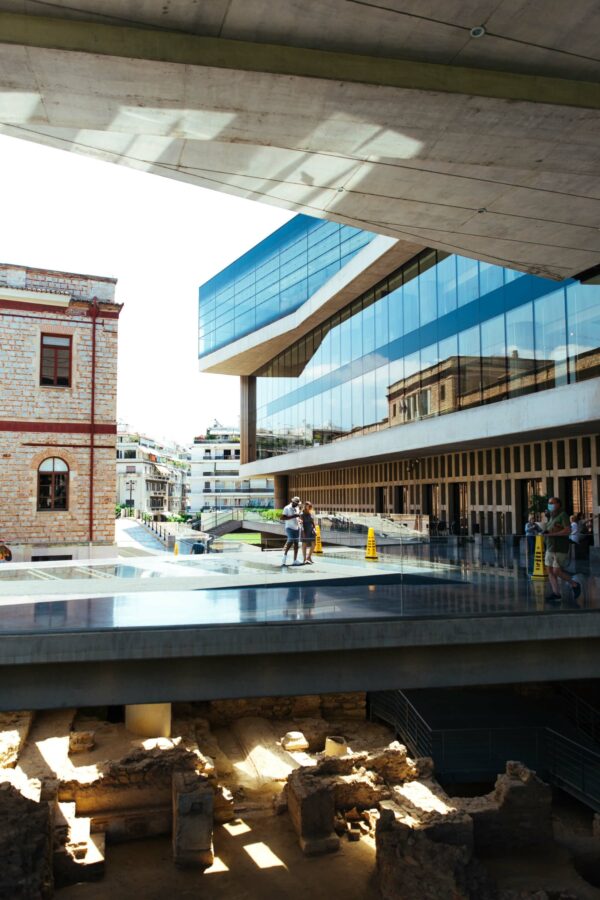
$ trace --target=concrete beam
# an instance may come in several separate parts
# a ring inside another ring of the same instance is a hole
[[[205,628],[129,629],[49,634],[4,636],[0,640],[0,710],[55,708],[74,705],[132,704],[269,695],[380,689],[453,686],[600,677],[600,614],[586,611],[429,619],[368,620],[348,622],[306,622],[296,626],[274,624],[261,626],[243,624]]]
[[[600,109],[600,86],[593,82],[425,62],[301,48],[185,34],[179,32],[32,16],[0,12],[0,43],[132,59],[321,79],[382,86],[594,109]]]
[[[513,398],[507,403],[503,401],[391,427],[322,445],[253,462],[240,467],[240,475],[245,478],[270,476],[314,469],[337,468],[367,461],[381,461],[516,443],[527,433],[529,440],[545,440],[550,433],[554,437],[593,433],[600,425],[600,378]]]
[[[244,655],[227,657],[120,661],[107,666],[102,663],[43,665],[0,668],[0,710],[61,708],[76,706],[158,703],[269,696],[380,690],[453,687],[600,678],[600,642],[599,638],[586,640],[533,641],[502,644],[373,649],[324,653],[306,652],[291,659],[285,654],[267,653],[258,657]]]

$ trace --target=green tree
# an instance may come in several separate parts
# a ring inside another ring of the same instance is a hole
[[[547,494],[532,494],[530,504],[528,508],[528,513],[538,516],[546,511],[548,503],[549,497]]]

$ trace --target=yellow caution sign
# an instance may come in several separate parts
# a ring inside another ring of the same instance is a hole
[[[321,530],[318,524],[315,527],[316,536],[314,549],[312,554],[323,554],[322,544],[321,539]]]
[[[174,544],[173,553],[174,551],[174,556],[178,556],[179,552],[179,545],[177,541]]]
[[[366,550],[365,559],[370,560],[377,560],[378,558],[374,530],[371,526],[368,531]]]
[[[545,580],[546,576],[546,573],[544,565],[544,537],[541,535],[536,535],[535,541],[534,560],[533,570],[531,576],[531,580]]]

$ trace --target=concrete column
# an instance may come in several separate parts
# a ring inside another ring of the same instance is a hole
[[[240,460],[242,464],[256,461],[256,378],[252,376],[240,376],[240,409],[241,413],[240,426],[241,431],[240,448]]]
[[[153,738],[171,736],[171,703],[157,703],[153,704],[147,704],[125,705],[125,723],[127,730],[139,736]]]
[[[274,509],[281,509],[289,502],[288,489],[288,475],[274,475]]]

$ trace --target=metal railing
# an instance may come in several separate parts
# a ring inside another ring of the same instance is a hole
[[[243,512],[240,510],[227,510],[223,511],[218,511],[201,513],[200,518],[200,527],[202,531],[210,531],[218,527],[231,521],[240,521],[242,518],[235,514]]]
[[[421,716],[402,691],[382,691],[369,694],[370,718],[376,717],[388,723],[396,731],[411,753],[416,756],[432,756],[436,771],[445,778],[459,780],[487,780],[495,774],[504,771],[507,760],[516,759],[538,772],[540,776],[600,812],[600,752],[547,726],[528,726],[445,729],[433,729]]]
[[[374,528],[379,551],[418,565],[440,564],[465,569],[485,570],[520,575],[526,574],[530,563],[525,535],[519,534],[491,535],[444,535],[428,534],[428,517],[412,515],[399,522],[389,518],[375,515],[327,513],[320,511],[317,516],[323,539],[327,542],[361,548],[365,546],[368,528]],[[260,512],[238,507],[207,515],[220,517],[217,524],[230,520],[261,519]],[[577,573],[585,576],[600,575],[600,555],[590,555],[588,559],[578,559],[570,570],[573,574]],[[265,494],[261,488],[242,492],[217,490],[210,492],[216,497],[222,494]],[[425,532],[409,527],[409,522],[425,528]],[[206,525],[208,531],[217,525]]]
[[[239,508],[235,507],[231,509],[207,512],[200,513],[200,526],[203,531],[209,531],[223,524],[233,521],[241,521],[266,522],[262,516],[259,509],[253,510],[246,508]]]
[[[376,535],[383,537],[397,537],[401,540],[412,539],[426,540],[429,535],[429,517],[418,515],[397,516],[393,518],[376,515],[341,513],[335,512],[329,513],[321,511],[318,515],[322,530],[327,530],[362,534],[367,533],[369,528],[373,528]]]
[[[371,719],[376,717],[386,722],[402,735],[402,738],[410,752],[415,756],[433,756],[432,729],[401,691],[377,691],[369,694],[369,711]]]
[[[600,753],[573,740],[564,736],[550,728],[545,728],[544,771],[547,778],[565,791],[593,808],[596,812],[600,812]]]
[[[574,691],[563,684],[559,684],[558,689],[559,693],[565,698],[566,702],[564,709],[565,713],[576,728],[589,737],[600,746],[600,714],[597,709],[581,697]]]

